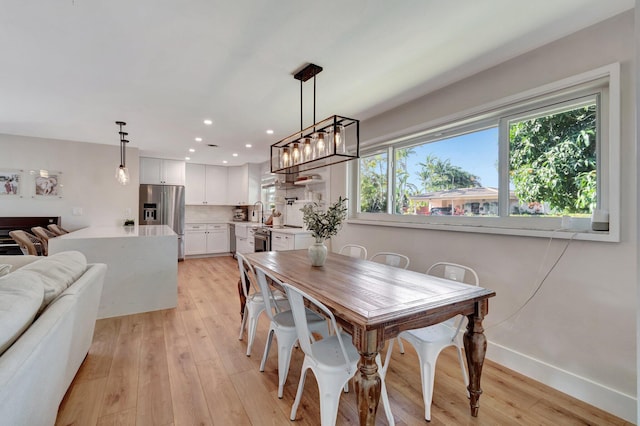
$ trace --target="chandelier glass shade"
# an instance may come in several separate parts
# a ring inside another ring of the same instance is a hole
[[[300,103],[300,131],[293,134],[271,145],[271,172],[282,174],[298,173],[359,158],[359,120],[335,115],[315,123],[315,76],[323,69],[315,64],[309,64],[293,76],[301,82]],[[312,78],[314,79],[314,124],[306,128],[302,127],[302,83]]]

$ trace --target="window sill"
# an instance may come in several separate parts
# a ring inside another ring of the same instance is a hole
[[[563,229],[549,230],[499,227],[493,226],[441,223],[430,223],[402,222],[386,220],[381,217],[377,220],[369,219],[348,219],[345,223],[357,225],[384,226],[389,227],[419,229],[447,231],[477,233],[518,236],[563,239],[568,239],[603,242],[619,242],[619,235],[611,231],[602,231]]]

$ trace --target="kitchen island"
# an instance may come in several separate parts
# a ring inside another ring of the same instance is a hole
[[[78,230],[49,240],[49,253],[54,254],[62,251],[75,250],[84,253],[89,263],[107,263],[107,270],[97,318],[106,318],[177,307],[177,262],[178,244],[177,235],[168,225],[143,225],[127,227],[91,227]]]

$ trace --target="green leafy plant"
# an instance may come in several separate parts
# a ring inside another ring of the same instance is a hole
[[[300,209],[303,213],[303,221],[308,230],[312,231],[313,236],[317,242],[321,242],[337,234],[342,227],[343,222],[347,216],[346,198],[338,197],[340,198],[325,211],[322,211],[317,203],[309,203]]]

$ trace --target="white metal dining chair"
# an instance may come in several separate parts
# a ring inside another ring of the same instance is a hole
[[[289,369],[292,350],[298,338],[292,312],[292,310],[280,311],[274,303],[275,298],[271,297],[272,292],[270,286],[267,282],[267,276],[277,285],[281,284],[279,280],[266,272],[262,269],[257,267],[256,272],[257,278],[264,301],[266,314],[270,320],[270,327],[259,371],[264,372],[266,363],[274,334],[275,334],[278,346],[278,398],[283,398],[283,391]],[[306,318],[308,329],[321,335],[326,338],[329,334],[326,319],[320,315],[308,309],[305,309]]]
[[[259,290],[253,267],[241,253],[236,253],[242,286],[243,291],[246,301],[244,307],[240,329],[239,340],[242,340],[245,328],[248,328],[248,339],[246,355],[250,356],[257,326],[259,315],[265,310],[265,305],[262,293]],[[281,292],[276,292],[274,297],[280,310],[288,309],[288,302],[285,295]]]
[[[407,269],[410,263],[410,259],[406,256],[401,254],[390,252],[378,252],[372,256],[369,260],[374,262],[387,264],[387,265],[404,269]],[[404,348],[402,340],[398,337],[397,339],[401,354],[404,353]],[[390,343],[390,348],[392,348],[392,343]]]
[[[290,415],[290,420],[295,420],[298,407],[300,403],[308,370],[314,373],[319,390],[320,402],[321,426],[331,426],[336,424],[339,401],[342,390],[346,391],[348,382],[358,371],[358,363],[360,356],[352,342],[351,337],[340,330],[332,313],[325,305],[306,293],[286,283],[282,283],[289,299],[300,346],[305,355],[295,400]],[[314,305],[329,319],[333,332],[331,336],[317,341],[313,341],[308,325],[304,299]],[[376,358],[376,362],[381,380],[381,399],[389,425],[395,425],[388,398],[384,377],[386,372],[383,368],[378,354]]]
[[[410,259],[406,256],[398,253],[388,252],[378,252],[373,255],[369,260],[379,263],[383,263],[388,265],[404,269],[407,269],[410,263]]]
[[[340,249],[339,254],[347,255],[348,256],[367,260],[367,249],[363,246],[355,244],[346,244]]]
[[[441,351],[447,347],[452,346],[456,348],[465,386],[469,386],[469,381],[462,355],[462,344],[459,331],[465,322],[465,316],[459,315],[441,323],[419,329],[404,331],[400,333],[399,337],[406,340],[414,346],[419,358],[425,409],[425,419],[430,422],[431,416],[431,405],[433,394],[436,361]],[[437,262],[427,270],[426,274],[474,285],[479,285],[479,279],[477,274],[472,268],[462,265],[446,262]]]

